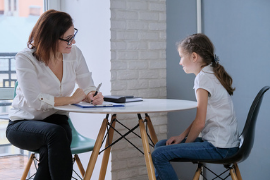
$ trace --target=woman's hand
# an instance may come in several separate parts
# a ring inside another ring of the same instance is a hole
[[[102,98],[104,98],[101,92],[97,92],[99,93],[95,96],[94,97],[95,91],[91,91],[93,92],[89,92],[87,96],[88,103],[89,102],[91,102],[95,105],[99,105],[103,103],[104,99]]]
[[[182,142],[181,141],[185,138],[183,138],[180,136],[174,136],[170,138],[166,141],[166,145],[178,144]]]
[[[82,89],[78,88],[76,90],[71,97],[72,99],[72,103],[78,103],[82,101],[86,98],[86,95]]]

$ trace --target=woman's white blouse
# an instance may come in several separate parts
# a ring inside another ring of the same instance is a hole
[[[54,97],[70,97],[75,87],[75,82],[87,94],[91,91],[95,91],[96,89],[93,81],[91,72],[89,72],[87,65],[81,51],[77,46],[73,45],[70,53],[67,54],[63,54],[63,75],[61,83],[59,80],[51,70],[44,62],[37,60],[32,54],[34,50],[27,48],[16,54],[16,71],[18,83],[16,91],[16,96],[13,101],[9,116],[11,120],[33,119],[38,120],[42,120],[53,114],[68,114],[67,112],[56,110],[54,108]]]

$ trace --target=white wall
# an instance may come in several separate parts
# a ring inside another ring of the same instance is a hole
[[[90,0],[92,1],[74,0],[61,0],[60,5],[60,9],[70,14],[74,21],[74,26],[79,30],[76,39],[76,44],[82,51],[87,62],[88,68],[93,74],[93,78],[96,86],[102,81],[102,86],[100,90],[104,94],[110,94],[111,87],[110,82],[110,35],[110,2],[108,1]],[[75,127],[81,134],[94,139],[96,138],[102,121],[106,115],[90,114],[85,114],[71,113],[70,115],[72,120]],[[100,167],[101,166],[102,154],[98,158],[93,174],[91,179],[98,179]],[[80,156],[83,165],[86,169],[91,153],[85,153]],[[105,179],[111,179],[111,164],[109,160],[107,172]],[[73,168],[77,169],[76,164]]]
[[[135,0],[111,0],[111,50],[112,54],[111,59],[111,72],[112,94],[125,95],[130,95],[139,96],[145,98],[166,98],[167,93],[166,90],[166,0],[153,0],[149,1]],[[126,141],[121,141],[112,147],[112,180],[146,180],[148,179],[144,156]],[[158,139],[160,140],[166,138],[167,128],[167,113],[152,113],[150,114]],[[139,122],[135,114],[129,115],[118,115],[117,119],[130,128],[134,127]],[[129,140],[142,150],[142,141],[133,134],[128,134],[127,139]],[[128,131],[116,123],[117,129],[123,134]],[[116,133],[114,133],[114,140],[120,136]],[[140,134],[139,130],[134,131]]]

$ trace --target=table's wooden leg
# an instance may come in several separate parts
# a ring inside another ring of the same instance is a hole
[[[84,180],[90,180],[91,177],[94,169],[99,152],[100,148],[101,148],[102,142],[106,129],[108,121],[108,114],[107,116],[103,121],[98,135],[96,140],[95,145],[90,158],[86,171],[84,178]]]
[[[139,120],[139,124],[140,130],[142,141],[144,152],[145,160],[147,168],[148,175],[148,179],[151,180],[156,180],[155,174],[154,167],[152,160],[151,154],[149,146],[148,138],[146,133],[145,126],[140,114],[138,114]]]
[[[147,122],[148,127],[152,141],[153,141],[154,145],[158,142],[158,138],[157,137],[152,123],[149,115],[147,114],[145,114],[145,118]]]
[[[101,166],[99,177],[99,180],[104,180],[105,178],[108,162],[111,149],[111,147],[107,148],[104,152]],[[115,125],[116,114],[114,114],[111,119],[111,126],[114,128],[110,128],[108,134],[108,136],[106,140],[106,144],[105,147],[109,146],[112,143],[114,131]]]

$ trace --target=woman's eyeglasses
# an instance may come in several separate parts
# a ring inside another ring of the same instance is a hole
[[[59,38],[60,40],[68,42],[67,45],[68,45],[72,44],[73,40],[74,40],[76,35],[78,31],[78,29],[74,28],[75,32],[73,36],[70,38],[69,39],[65,39]]]

